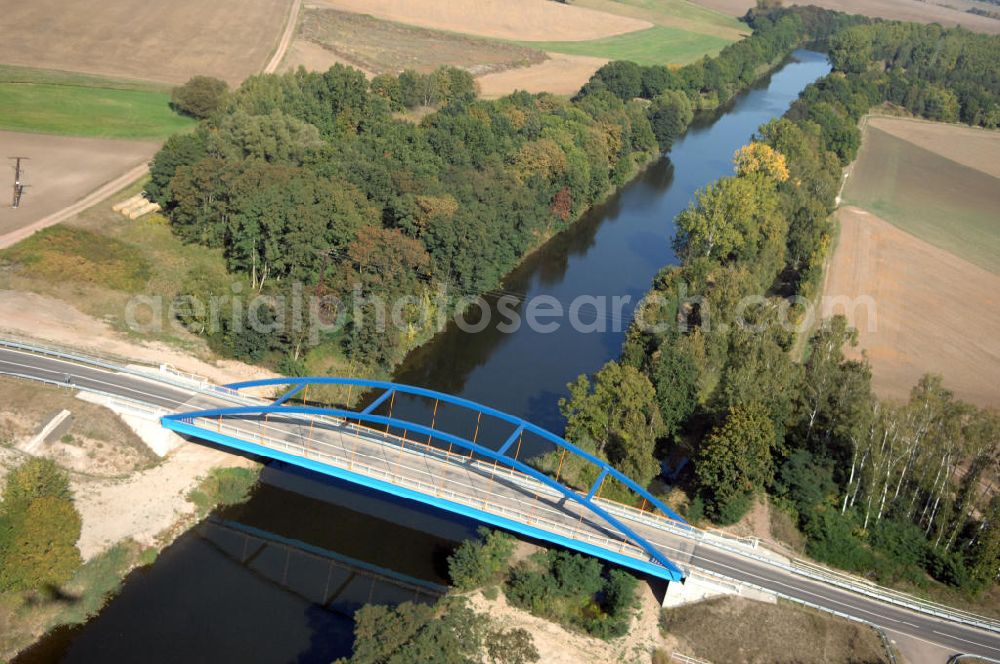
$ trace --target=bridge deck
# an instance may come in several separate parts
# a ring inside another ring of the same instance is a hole
[[[198,418],[164,423],[177,431],[254,453],[259,453],[438,506],[537,538],[550,541],[665,579],[676,579],[671,572],[655,561],[642,548],[630,542],[596,514],[531,477],[512,469],[428,445],[424,436],[417,441],[334,418],[286,414],[234,418]],[[676,564],[686,569],[696,543],[672,532],[681,525],[652,514],[603,500],[600,505],[653,541]],[[181,412],[214,409],[221,403],[199,395],[177,410]]]

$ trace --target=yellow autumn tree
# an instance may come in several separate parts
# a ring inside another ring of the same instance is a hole
[[[733,161],[736,167],[736,172],[739,177],[760,173],[778,182],[783,182],[788,179],[789,173],[784,155],[765,144],[760,142],[752,142],[736,151]]]

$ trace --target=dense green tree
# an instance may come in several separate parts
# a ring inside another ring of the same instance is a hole
[[[59,585],[69,580],[82,562],[76,545],[81,529],[81,517],[73,504],[67,474],[50,460],[41,458],[31,458],[12,470],[8,475],[0,506],[0,590],[32,590]]]
[[[772,454],[778,443],[773,423],[765,407],[757,402],[732,407],[723,423],[715,428],[703,443],[696,462],[696,473],[701,487],[709,501],[709,511],[717,515],[725,513],[729,505],[744,499],[747,495],[765,490],[774,479],[774,464]]]
[[[701,373],[701,367],[696,352],[696,348],[688,337],[673,337],[667,339],[660,348],[654,360],[653,375],[657,400],[666,433],[677,433],[679,428],[697,408],[699,401],[699,387],[698,380]]]
[[[82,562],[76,542],[80,535],[81,521],[79,514],[70,500],[49,496],[34,499],[21,515],[11,517],[11,533],[9,537],[9,547],[3,553],[3,563],[0,567],[0,588],[19,590],[39,589],[48,586],[57,586],[69,580]]]
[[[168,138],[164,145],[154,157],[150,165],[150,181],[146,186],[146,191],[152,199],[163,205],[174,199],[169,187],[179,167],[184,166],[191,167],[206,156],[206,144],[204,132],[197,130],[189,134],[176,134]]]
[[[609,362],[595,375],[593,385],[585,375],[569,385],[570,399],[560,399],[560,407],[567,420],[566,435],[571,440],[590,443],[617,468],[641,485],[646,485],[659,472],[659,465],[654,455],[655,442],[664,431],[654,388],[648,378],[632,367]]]
[[[208,118],[222,108],[228,91],[228,85],[225,81],[207,76],[194,76],[186,83],[173,89],[171,97],[171,104],[177,111],[198,119]]]
[[[572,553],[549,550],[539,553],[520,563],[511,570],[505,589],[506,596],[513,605],[526,609],[537,615],[562,622],[581,629],[597,637],[608,639],[622,636],[626,633],[638,603],[635,595],[638,583],[634,577],[621,570],[613,570],[605,574],[600,562],[596,559]]]
[[[983,585],[988,585],[997,581],[1000,576],[1000,494],[996,494],[992,499],[975,536],[972,549],[971,575]]]
[[[651,126],[661,150],[669,150],[674,140],[682,134],[693,118],[693,111],[689,98],[684,93],[674,90],[666,90],[653,99],[648,112]]]
[[[12,514],[24,511],[36,499],[48,497],[71,501],[72,497],[67,474],[54,461],[40,457],[32,457],[25,461],[7,476],[0,505],[5,513]]]
[[[434,606],[406,602],[394,608],[377,605],[367,605],[355,612],[355,636],[353,653],[350,658],[337,661],[341,664],[408,664],[412,662],[434,662],[442,664],[479,664],[482,660],[483,643],[489,627],[489,617],[474,612],[463,599],[446,597]]]

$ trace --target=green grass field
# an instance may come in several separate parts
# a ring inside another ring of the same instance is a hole
[[[958,163],[870,126],[866,129],[858,159],[844,189],[843,196],[845,202],[870,211],[918,238],[956,255],[994,273],[1000,273],[1000,179]]]
[[[655,24],[670,27],[676,27],[705,34],[736,39],[751,32],[750,27],[733,17],[686,0],[575,0],[574,5],[624,16],[646,20]]]
[[[550,42],[518,42],[526,46],[545,51],[574,55],[600,57],[612,60],[630,60],[643,65],[668,64],[685,64],[699,59],[705,55],[714,55],[733,40],[721,37],[693,32],[673,27],[658,25],[648,29],[595,40]]]
[[[161,138],[193,126],[194,120],[176,114],[169,106],[169,89],[154,84],[18,67],[2,66],[0,70],[0,129],[18,131],[107,138],[148,139]]]

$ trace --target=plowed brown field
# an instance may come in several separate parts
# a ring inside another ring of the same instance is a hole
[[[275,50],[285,27],[292,0],[171,0],[167,2],[151,2],[147,0],[104,0],[100,2],[66,2],[62,0],[0,0],[0,63],[175,83],[183,82],[195,74],[211,75],[236,83],[261,69]]]
[[[830,266],[824,290],[823,316],[846,313],[850,323],[859,329],[860,345],[872,364],[874,385],[879,395],[902,400],[923,373],[931,372],[943,375],[947,386],[961,398],[980,405],[1000,405],[1000,288],[999,276],[932,245],[859,208],[846,207],[839,210],[840,238]],[[845,311],[835,298],[846,298],[857,304]]]

